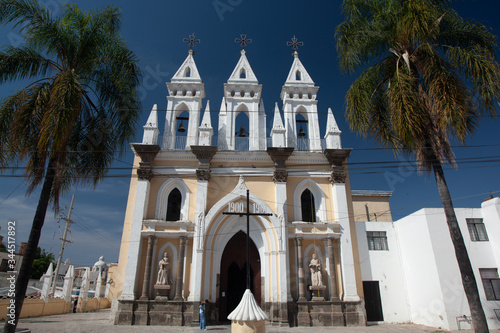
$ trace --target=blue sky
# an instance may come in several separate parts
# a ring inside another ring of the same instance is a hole
[[[122,34],[130,47],[141,60],[143,79],[140,89],[142,108],[135,141],[142,140],[142,128],[154,103],[161,110],[165,110],[167,93],[165,83],[170,80],[187,55],[188,47],[182,40],[194,32],[202,42],[195,46],[195,61],[205,85],[206,99],[211,101],[212,121],[216,128],[217,113],[223,93],[223,85],[229,77],[240,56],[240,48],[233,40],[244,32],[254,41],[246,48],[249,61],[263,88],[264,105],[268,113],[267,126],[271,127],[274,102],[281,104],[279,96],[293,60],[292,51],[286,44],[294,35],[305,44],[299,50],[300,59],[319,88],[318,101],[322,137],[325,129],[327,108],[331,107],[341,130],[343,147],[354,149],[349,159],[351,188],[359,190],[392,190],[391,206],[394,220],[424,207],[440,207],[440,202],[433,176],[417,175],[410,158],[398,157],[369,140],[365,140],[349,130],[344,118],[344,96],[355,77],[339,72],[334,40],[334,29],[342,20],[340,1],[195,0],[171,1],[141,1],[123,0],[106,2],[121,7],[123,16]],[[108,177],[94,189],[82,187],[73,189],[61,198],[61,206],[69,205],[72,193],[76,194],[70,238],[72,242],[65,249],[64,258],[70,258],[77,266],[93,264],[101,254],[110,262],[117,262],[131,170],[132,155],[129,149],[115,164]],[[476,135],[469,140],[466,147],[455,147],[455,155],[460,162],[457,170],[446,167],[446,177],[456,207],[477,207],[491,192],[498,196],[499,189],[500,149],[498,130],[498,120],[486,119],[479,124]],[[0,176],[0,234],[5,236],[8,220],[17,220],[17,243],[27,240],[38,197],[38,191],[25,198],[26,187],[22,178],[4,174]],[[465,17],[470,17],[490,25],[496,35],[500,34],[500,2],[496,0],[465,0],[456,2],[455,8]],[[64,226],[55,219],[49,210],[39,245],[57,256]],[[6,25],[0,28],[0,45],[20,45],[23,36]],[[75,1],[82,9],[103,8],[104,2],[95,0]],[[54,13],[60,12],[62,0],[40,0]],[[11,94],[19,85],[0,85],[0,96]],[[164,112],[160,112],[160,136],[163,131]],[[485,157],[492,157],[485,163]],[[389,162],[384,164],[370,162]]]

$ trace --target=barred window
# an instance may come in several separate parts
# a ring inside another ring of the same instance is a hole
[[[386,232],[384,231],[368,231],[367,233],[367,237],[369,250],[373,250],[388,251],[388,246]]]
[[[483,285],[487,300],[500,300],[500,279],[498,273],[497,268],[481,268],[479,269]]]
[[[470,235],[471,240],[474,241],[488,241],[488,237],[486,231],[483,221],[483,219],[479,218],[468,218],[467,220],[466,218],[468,228]]]

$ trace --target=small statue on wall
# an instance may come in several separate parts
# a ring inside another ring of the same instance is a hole
[[[322,280],[322,268],[320,260],[318,259],[316,254],[314,253],[311,260],[309,264],[309,267],[311,275],[311,285],[314,287],[319,287],[324,286]]]
[[[169,285],[171,284],[170,273],[170,263],[167,251],[163,254],[163,258],[159,261],[159,267],[156,285]]]

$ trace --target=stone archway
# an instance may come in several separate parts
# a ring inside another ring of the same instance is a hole
[[[239,303],[246,288],[246,234],[240,230],[229,240],[224,249],[221,260],[220,273],[219,310],[219,321],[227,321],[227,317]],[[250,265],[251,275],[250,280],[251,290],[256,300],[257,304],[261,305],[261,278],[260,257],[256,246],[250,238],[249,250],[250,248]]]

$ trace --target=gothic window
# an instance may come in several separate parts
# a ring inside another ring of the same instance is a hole
[[[246,77],[246,72],[244,68],[241,68],[240,74],[240,78],[245,79]]]
[[[481,268],[479,269],[483,285],[487,300],[500,300],[500,279],[498,273],[497,268]]]
[[[186,77],[190,77],[191,72],[190,67],[186,67],[184,75]]]
[[[302,220],[302,221],[307,222],[316,222],[316,211],[314,201],[314,197],[310,190],[308,189],[307,189],[302,192],[301,198]]]
[[[488,241],[488,237],[486,231],[483,221],[483,219],[479,218],[467,218],[466,220],[471,240],[474,241]]]
[[[295,74],[295,79],[298,81],[302,80],[301,79],[301,73],[298,69]]]
[[[158,191],[158,194],[156,202],[156,206],[155,219],[163,221],[187,221],[189,214],[189,189],[181,179],[173,177],[163,183]]]
[[[176,221],[180,220],[181,205],[182,197],[181,192],[176,188],[174,188],[170,193],[168,197],[167,212],[166,217],[166,221]]]
[[[385,231],[368,231],[367,234],[368,246],[369,250],[384,251],[388,251],[388,249],[387,236]]]
[[[294,211],[294,221],[315,222],[323,222],[327,221],[326,212],[325,208],[326,204],[324,193],[317,183],[311,179],[304,179],[295,187],[293,195]]]

